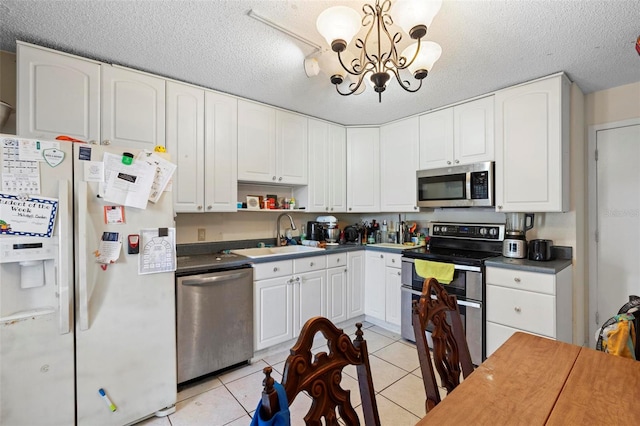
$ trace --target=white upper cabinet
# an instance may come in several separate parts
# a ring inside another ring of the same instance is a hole
[[[17,134],[26,137],[53,139],[60,135],[65,135],[85,141],[99,141],[101,136],[100,125],[100,63],[68,55],[58,53],[19,42],[17,42]]]
[[[195,86],[169,81],[167,85],[167,150],[173,160],[178,166],[173,178],[173,193],[176,212],[207,212],[236,211],[237,183],[237,102],[235,98],[204,90]]]
[[[379,128],[347,128],[347,200],[348,212],[380,212],[380,139]]]
[[[495,94],[496,109],[496,210],[504,212],[561,212],[569,210],[569,131],[570,109],[570,82],[563,74],[499,91]]]
[[[204,90],[185,84],[169,81],[166,87],[167,114],[166,123],[166,148],[172,159],[178,166],[173,177],[173,189],[174,207],[177,212],[203,212],[204,200],[204,188],[205,184],[204,173],[205,168],[204,161],[205,146],[204,141]]]
[[[309,135],[308,186],[306,190],[307,201],[306,206],[306,212],[346,212],[346,132],[343,127],[315,120],[309,119],[308,131]],[[306,196],[303,190],[298,198]]]
[[[420,116],[420,156],[419,169],[428,169],[481,162],[494,160],[494,96],[483,98]]]
[[[280,111],[270,107],[250,102],[239,100],[238,105],[238,179],[242,181],[296,185],[307,185],[307,161],[308,151],[307,118],[296,114]]]
[[[106,64],[102,64],[102,93],[101,112],[102,144],[110,140],[110,144],[140,149],[153,150],[156,145],[165,146],[165,79],[132,70]]]
[[[384,212],[409,212],[418,210],[416,203],[416,172],[418,168],[419,132],[419,125],[418,116],[380,127],[380,154],[381,174],[380,178],[381,192],[381,205],[380,210]]]
[[[237,136],[237,106],[238,102],[236,98],[205,90],[205,175],[205,211],[225,212],[237,211],[237,157],[238,153]]]

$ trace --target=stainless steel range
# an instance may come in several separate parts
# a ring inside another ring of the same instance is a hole
[[[433,222],[429,224],[430,243],[428,247],[403,252],[402,263],[402,287],[401,332],[404,338],[415,341],[411,320],[412,301],[419,299],[424,281],[416,272],[414,262],[418,259],[454,264],[454,276],[452,282],[444,286],[450,294],[454,294],[457,298],[469,348],[473,363],[478,365],[485,359],[485,310],[484,306],[485,292],[485,271],[484,260],[501,255],[505,229],[503,224],[474,224]]]

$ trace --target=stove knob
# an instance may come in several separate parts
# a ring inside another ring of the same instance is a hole
[[[480,235],[484,235],[483,236],[487,234],[487,229],[485,228],[480,228],[479,231]]]
[[[445,226],[444,225],[441,229],[443,233],[446,233],[447,231],[447,227]]]
[[[440,231],[440,227],[438,226],[434,226],[433,229],[434,233],[438,233]]]
[[[497,229],[495,228],[490,228],[489,231],[489,235],[494,236],[498,235],[497,234]]]

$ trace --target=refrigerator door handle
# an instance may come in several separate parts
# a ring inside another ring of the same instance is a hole
[[[78,221],[77,225],[78,237],[78,286],[79,316],[80,330],[85,331],[89,329],[88,297],[87,278],[87,221],[86,212],[88,205],[88,198],[87,194],[88,190],[88,186],[86,182],[81,182],[78,188],[78,202],[77,211]]]
[[[59,222],[59,249],[56,276],[58,280],[59,314],[59,334],[66,334],[70,332],[71,324],[71,313],[70,309],[71,305],[70,277],[71,263],[73,254],[71,249],[73,236],[70,231],[70,224],[72,220],[69,203],[69,180],[59,180],[59,192],[58,196],[59,200],[58,212]],[[63,266],[62,262],[68,263]]]

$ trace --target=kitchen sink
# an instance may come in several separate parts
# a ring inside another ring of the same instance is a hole
[[[252,258],[261,258],[273,256],[278,256],[319,251],[325,251],[321,248],[298,245],[294,245],[290,246],[272,247],[255,248],[239,249],[231,250],[232,253]]]

